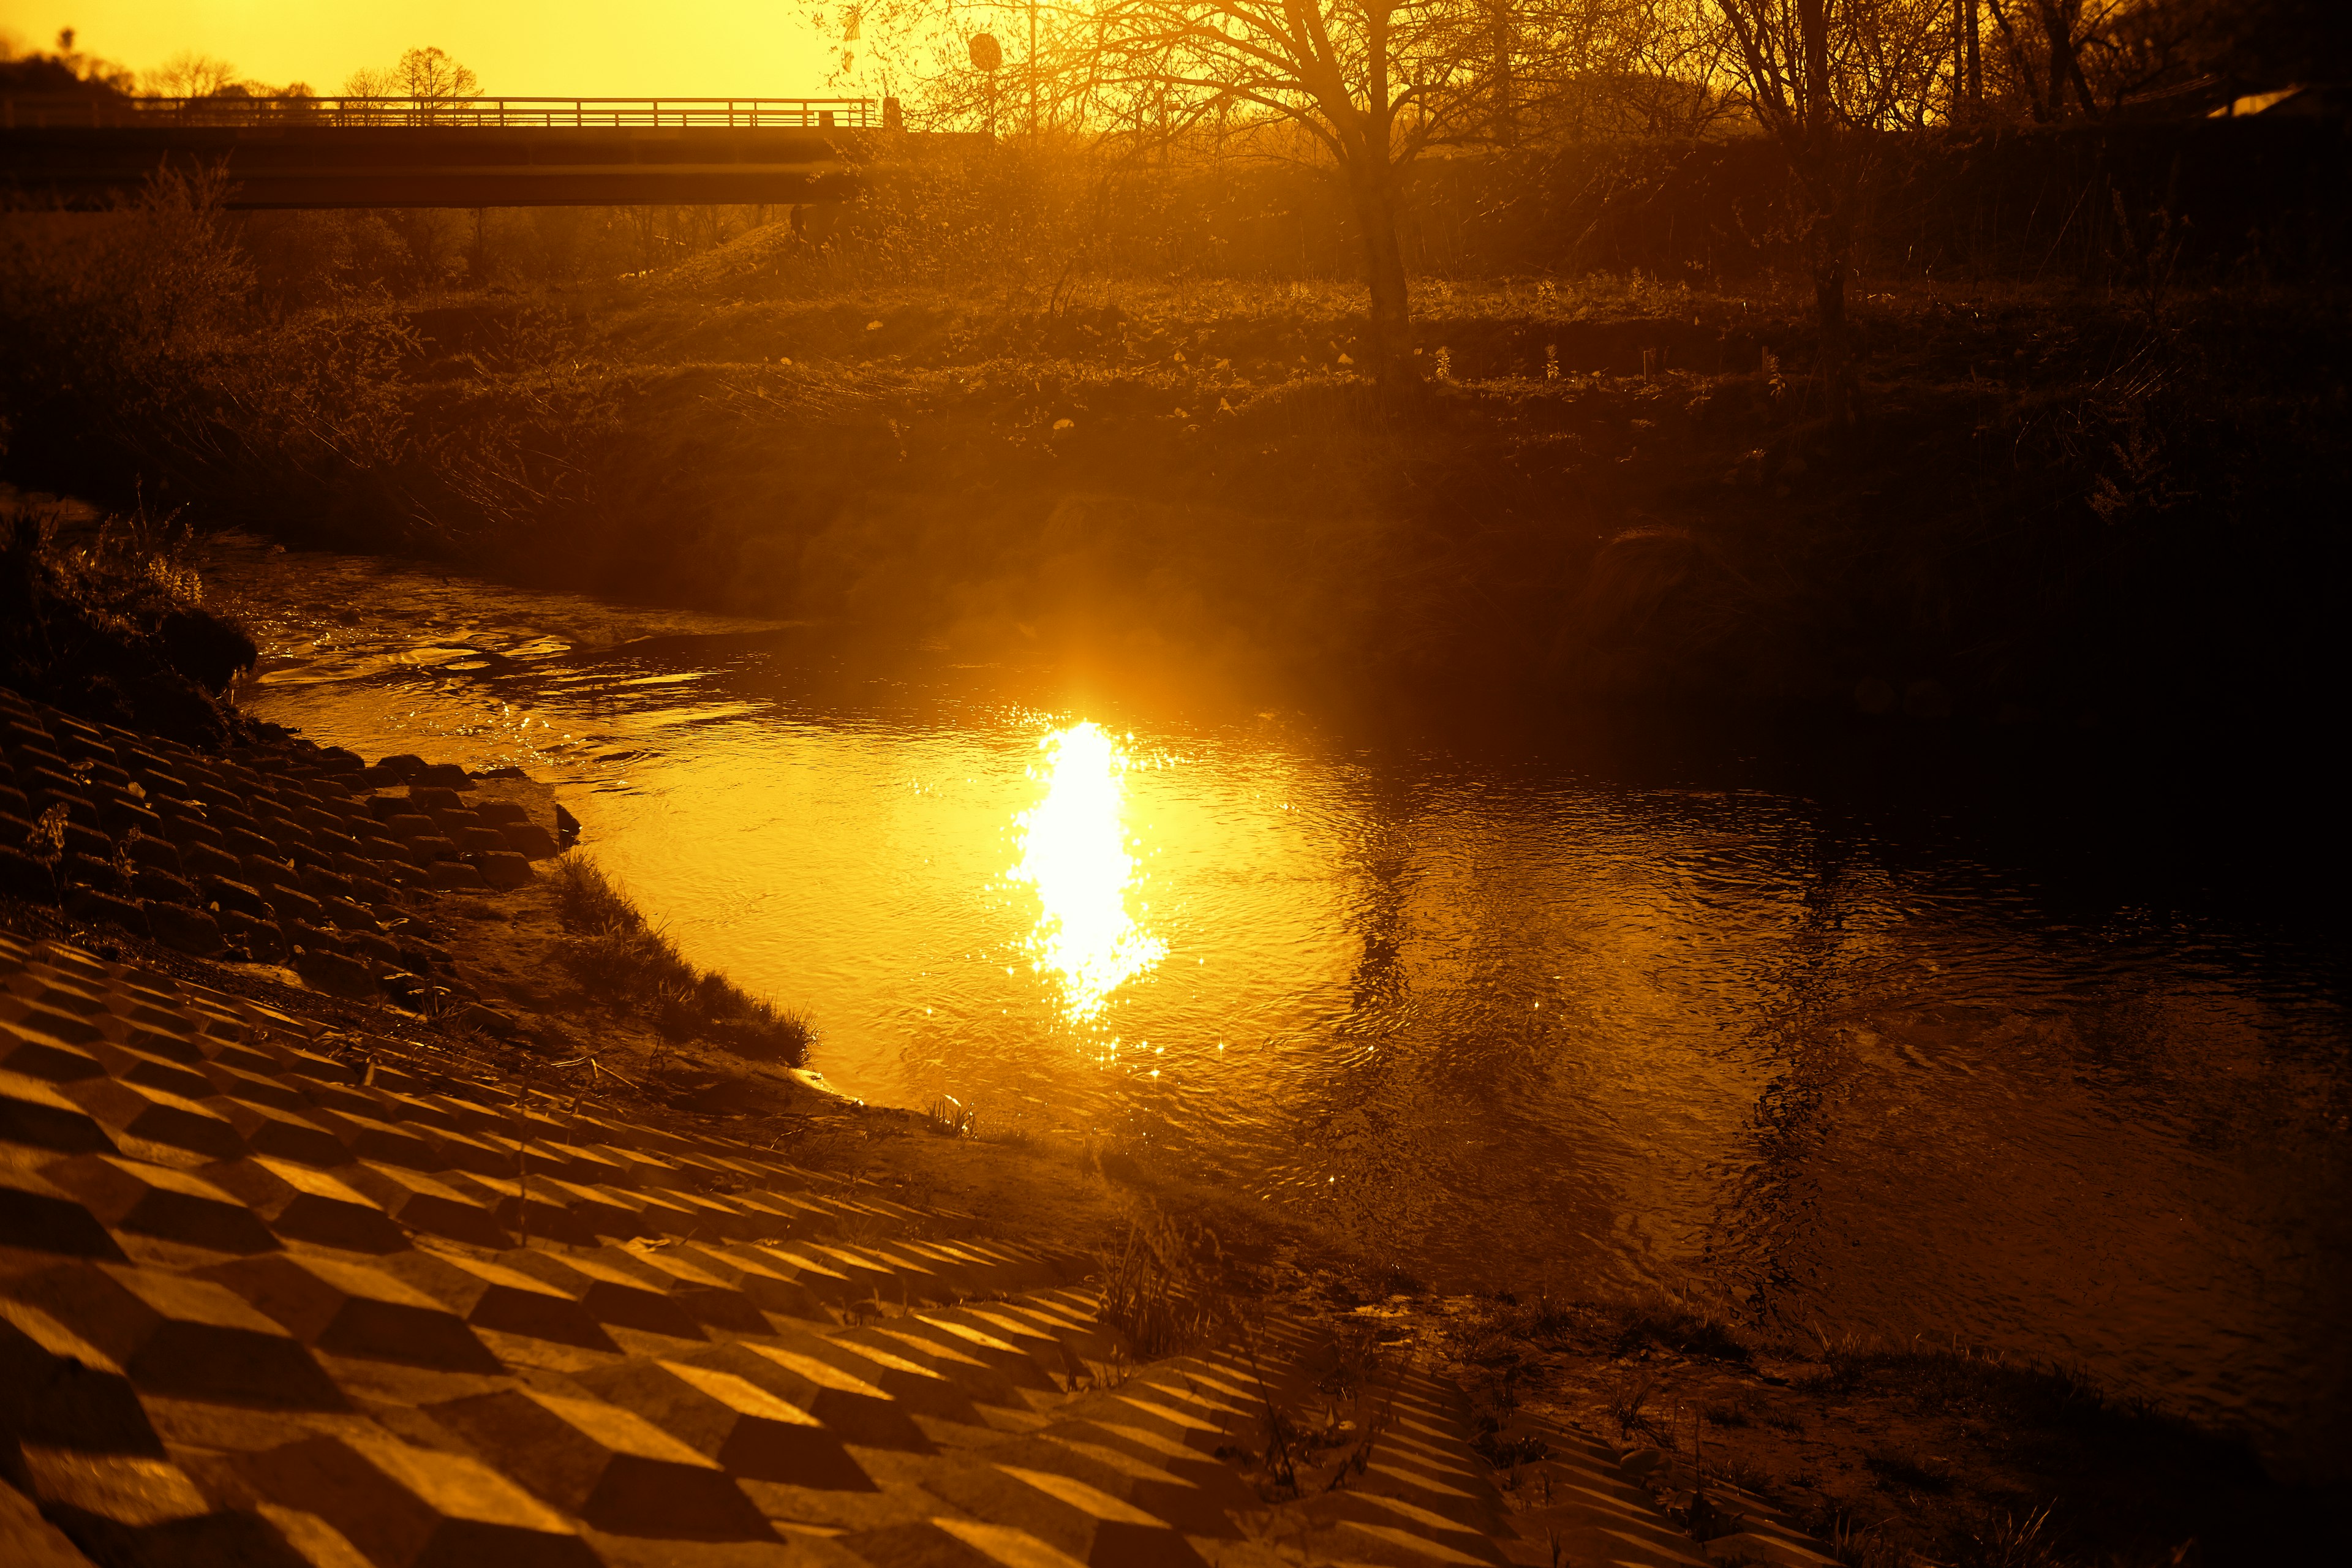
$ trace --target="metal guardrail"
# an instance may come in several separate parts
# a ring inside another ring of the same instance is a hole
[[[724,127],[749,129],[893,129],[895,101],[857,98],[720,99],[538,98],[271,98],[226,95],[195,99],[58,94],[0,96],[0,129],[105,126],[258,128],[413,127],[610,128]]]

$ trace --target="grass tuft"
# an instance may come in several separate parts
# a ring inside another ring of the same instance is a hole
[[[616,884],[591,859],[576,849],[557,860],[555,885],[560,917],[566,930],[565,963],[585,989],[611,1002],[640,1005],[667,1035],[710,1040],[740,1057],[798,1066],[805,1062],[814,1036],[806,1016],[751,995],[717,973],[697,971],[668,938],[649,923]]]
[[[1147,1202],[1131,1215],[1126,1235],[1117,1250],[1099,1255],[1103,1319],[1125,1334],[1137,1359],[1148,1361],[1168,1356],[1200,1342],[1214,1330],[1223,1313],[1223,1252],[1215,1235],[1201,1225],[1178,1222]]]

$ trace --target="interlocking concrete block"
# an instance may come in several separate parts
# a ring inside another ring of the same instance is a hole
[[[1508,1562],[1498,1545],[1487,1536],[1399,1500],[1342,1490],[1327,1493],[1301,1508],[1299,1514],[1333,1531],[1335,1553],[1398,1568],[1414,1568],[1430,1562],[1505,1564]]]
[[[243,1254],[276,1250],[280,1244],[251,1209],[230,1194],[184,1170],[112,1155],[87,1154],[66,1157],[45,1167],[41,1173],[50,1183],[74,1198],[109,1227],[215,1251]]]
[[[442,1162],[432,1142],[415,1131],[381,1120],[372,1112],[382,1108],[372,1104],[368,1112],[341,1108],[352,1102],[348,1097],[339,1105],[316,1104],[312,1119],[335,1133],[356,1158],[374,1163],[393,1165],[426,1173],[443,1170]]]
[[[909,1320],[891,1319],[845,1331],[835,1336],[840,1342],[860,1349],[871,1347],[912,1363],[949,1381],[978,1404],[1025,1410],[1029,1407],[1014,1382],[1000,1370],[948,1349],[929,1337],[904,1332],[901,1326]]]
[[[466,829],[462,847],[467,849],[472,864],[485,884],[496,889],[511,889],[528,886],[534,877],[526,857],[509,848],[504,836],[490,828]]]
[[[962,1510],[990,1522],[1019,1529],[1097,1568],[1200,1568],[1202,1561],[1184,1535],[1160,1519],[1072,1477],[1009,1465],[957,1462],[925,1478],[924,1487]]]
[[[63,1092],[113,1132],[119,1143],[127,1146],[133,1141],[205,1160],[235,1159],[247,1152],[244,1142],[228,1120],[202,1103],[163,1090],[110,1078],[81,1080],[64,1086]]]
[[[843,1534],[837,1543],[874,1568],[1083,1568],[1083,1562],[1023,1531],[1006,1526],[950,1517],[940,1517]]]
[[[186,1100],[203,1100],[215,1093],[210,1079],[185,1061],[108,1039],[91,1042],[89,1052],[103,1064],[109,1077],[142,1089],[160,1090]],[[195,1056],[191,1046],[185,1049],[185,1057]],[[144,1037],[158,1038],[151,1031]]]
[[[559,1258],[548,1252],[519,1249],[501,1254],[496,1261],[575,1298],[602,1323],[687,1341],[704,1341],[707,1337],[697,1321],[676,1302],[625,1270],[598,1258],[577,1255]]]
[[[481,872],[473,866],[455,858],[442,858],[443,849],[451,857],[456,855],[456,847],[446,838],[418,839],[410,847],[414,852],[433,857],[425,868],[428,885],[445,891],[486,891],[489,887]]]
[[[945,1313],[923,1313],[891,1320],[890,1330],[903,1337],[930,1342],[933,1346],[992,1368],[1021,1387],[1050,1394],[1063,1391],[1054,1375],[1024,1349]],[[1056,1343],[1052,1352],[1058,1358],[1060,1347]]]
[[[618,1354],[620,1349],[580,1300],[549,1284],[493,1262],[459,1256],[414,1250],[386,1257],[383,1267],[440,1302],[478,1330],[538,1339],[595,1352]]]
[[[228,1096],[215,1095],[202,1102],[230,1123],[253,1153],[323,1168],[352,1163],[354,1155],[336,1132],[309,1116],[271,1104],[257,1103]]]
[[[156,1269],[77,1261],[56,1266],[11,1281],[7,1293],[62,1323],[102,1351],[142,1393],[299,1409],[342,1409],[343,1398],[307,1351],[275,1322],[217,1283]]]
[[[766,1336],[774,1328],[750,1296],[725,1277],[691,1259],[677,1257],[666,1248],[647,1249],[606,1246],[594,1256],[651,1289],[666,1293],[700,1324],[734,1332]]]
[[[0,1142],[0,1247],[118,1260],[124,1256],[117,1241],[80,1201],[46,1179],[39,1170],[58,1157],[54,1152]]]
[[[439,1301],[382,1269],[317,1256],[278,1255],[238,1260],[204,1270],[201,1277],[224,1284],[307,1344],[335,1354],[387,1360],[457,1372],[495,1374],[502,1370],[498,1360],[460,1319]]]
[[[708,1367],[643,1358],[577,1374],[576,1381],[599,1397],[638,1415],[737,1477],[819,1489],[871,1490],[873,1484],[835,1436],[808,1413],[769,1394],[740,1377]]]
[[[0,1298],[0,1432],[6,1439],[99,1452],[163,1455],[163,1447],[126,1374],[105,1352],[49,1315],[23,1301]]]
[[[47,1034],[0,1019],[0,1070],[54,1084],[105,1075],[106,1066],[89,1050]]]
[[[291,1507],[316,1513],[379,1568],[460,1568],[489,1563],[503,1568],[599,1568],[596,1560],[570,1523],[551,1508],[476,1458],[410,1446],[387,1436],[352,1433],[303,1439],[239,1460],[239,1468],[258,1491]]]
[[[836,1365],[782,1346],[746,1340],[733,1342],[684,1358],[687,1364],[733,1374],[816,1418],[845,1443],[929,1454],[936,1449],[906,1410],[880,1387],[859,1379]]]
[[[1745,1531],[1710,1540],[1704,1546],[1706,1562],[1717,1564],[1762,1564],[1771,1568],[1835,1568],[1835,1559],[1777,1533]]]
[[[149,929],[156,940],[173,949],[199,957],[211,958],[222,955],[228,943],[219,923],[210,913],[199,908],[184,907],[181,900],[164,901],[151,898],[147,910]],[[187,900],[192,901],[196,896],[193,889],[187,890]]]
[[[1011,1439],[973,1456],[990,1464],[1067,1477],[1121,1501],[1188,1535],[1235,1539],[1243,1534],[1233,1515],[1262,1509],[1265,1504],[1229,1468],[1217,1467],[1221,1480],[1209,1488],[1121,1449],[1072,1436],[1052,1436],[1041,1433]]]
[[[440,1175],[446,1184],[488,1206],[499,1224],[520,1237],[559,1241],[573,1247],[592,1247],[597,1244],[594,1231],[565,1207],[554,1184],[542,1176],[513,1180],[457,1171],[443,1171]]]
[[[346,1184],[303,1163],[257,1155],[250,1159],[203,1167],[197,1174],[244,1201],[278,1236],[360,1253],[381,1254],[402,1250],[409,1245],[408,1237],[380,1206]]]
[[[816,1258],[813,1250],[800,1244],[738,1244],[727,1247],[728,1256],[755,1258],[764,1268],[793,1282],[823,1302],[839,1306],[868,1299],[871,1288],[852,1279],[846,1273]]]
[[[94,1453],[28,1443],[19,1450],[17,1468],[25,1486],[44,1514],[83,1551],[110,1568],[175,1568],[189,1563],[251,1564],[255,1568],[308,1568],[268,1521],[250,1511],[220,1508],[209,1500],[183,1469],[160,1456]]]
[[[804,1356],[837,1368],[860,1382],[881,1390],[910,1417],[922,1416],[973,1426],[984,1424],[969,1395],[958,1385],[925,1366],[873,1345],[853,1345],[828,1334],[789,1331],[777,1336],[777,1342]]]
[[[782,1268],[774,1266],[749,1244],[735,1244],[736,1250],[698,1247],[689,1244],[674,1244],[664,1250],[667,1257],[699,1266],[724,1279],[764,1311],[830,1325],[834,1320],[813,1290]]]
[[[400,1167],[364,1163],[338,1170],[338,1176],[381,1206],[397,1224],[408,1229],[460,1241],[493,1250],[504,1250],[513,1245],[513,1236],[502,1226],[488,1205],[431,1175]]]
[[[426,1406],[428,1415],[490,1464],[539,1496],[598,1529],[626,1535],[677,1540],[774,1540],[765,1518],[718,1464],[634,1413],[607,1405],[519,1388]]]
[[[16,1072],[0,1069],[0,1141],[71,1153],[114,1151],[113,1138],[87,1110],[56,1091],[51,1086]]]
[[[0,1552],[14,1568],[93,1568],[89,1561],[62,1531],[42,1518],[33,1501],[13,1487],[0,1485]]]
[[[373,1001],[382,994],[365,963],[320,945],[305,943],[295,955],[294,966],[308,986],[330,994],[353,1000]]]

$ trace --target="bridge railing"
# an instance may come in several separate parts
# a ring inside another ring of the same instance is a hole
[[[878,129],[894,119],[895,101],[856,98],[736,99],[319,97],[284,98],[221,95],[192,99],[89,94],[0,95],[0,129],[85,126],[331,127],[715,127],[790,129]]]

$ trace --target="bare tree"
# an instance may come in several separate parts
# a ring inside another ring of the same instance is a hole
[[[455,60],[438,47],[407,49],[390,74],[403,94],[425,104],[438,104],[471,99],[479,95],[478,78],[471,68]]]
[[[1461,138],[1492,123],[1492,101],[1471,84],[1472,62],[1488,54],[1492,28],[1461,26],[1461,13],[1433,0],[1104,0],[1097,9],[1099,78],[1108,97],[1156,103],[1163,135],[1183,134],[1207,119],[1236,110],[1264,122],[1288,122],[1311,139],[1346,186],[1361,243],[1370,302],[1369,360],[1376,377],[1393,382],[1409,370],[1410,297],[1397,226],[1404,169],[1433,142]]]
[[[1790,170],[1802,216],[1808,264],[1814,285],[1820,361],[1832,420],[1842,425],[1851,421],[1853,374],[1844,286],[1853,264],[1861,167],[1855,132],[1924,124],[1931,97],[1950,58],[1950,11],[1944,0],[1714,0],[1736,47],[1738,66],[1757,120],[1780,145]]]
[[[194,51],[182,51],[145,76],[145,84],[149,89],[164,98],[199,99],[215,96],[238,83],[239,78],[234,65]]]

